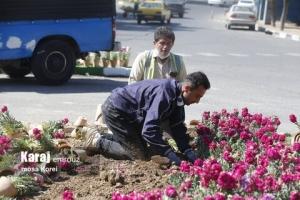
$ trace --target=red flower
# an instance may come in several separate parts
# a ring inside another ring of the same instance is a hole
[[[73,193],[72,191],[67,188],[66,187],[63,193],[63,200],[74,200]]]
[[[1,112],[4,113],[8,111],[8,110],[7,106],[3,106],[1,109]]]
[[[226,190],[230,190],[236,188],[237,184],[236,186],[236,179],[228,173],[226,172],[222,172],[218,178],[217,182],[220,187],[221,188]]]
[[[177,196],[177,192],[174,186],[169,185],[166,189],[166,191],[165,192],[168,197],[175,198]]]
[[[292,114],[288,116],[290,117],[289,118],[292,123],[297,123],[297,119],[295,115],[293,114]]]

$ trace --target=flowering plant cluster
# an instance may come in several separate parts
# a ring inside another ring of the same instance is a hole
[[[202,122],[196,126],[197,134],[195,138],[196,144],[196,150],[200,158],[193,163],[182,161],[178,170],[171,170],[170,179],[171,186],[168,186],[160,196],[153,199],[193,199],[216,200],[224,200],[228,199],[237,200],[253,200],[257,199],[264,200],[287,199],[293,200],[300,199],[300,143],[296,142],[292,145],[286,143],[286,135],[277,133],[277,128],[280,124],[278,117],[265,117],[261,114],[250,114],[247,108],[243,108],[241,113],[237,110],[231,113],[224,109],[220,112],[204,112]],[[123,195],[119,193],[113,193],[113,199],[136,199],[142,194],[132,193],[128,195]],[[294,123],[298,121],[293,117],[291,121]],[[137,199],[147,199],[144,194],[143,198]]]
[[[64,127],[69,121],[66,117],[62,120],[45,122],[40,126],[35,127],[30,130],[21,123],[11,116],[7,107],[8,106],[2,106],[0,110],[0,173],[8,171],[12,176],[5,177],[13,180],[12,182],[17,191],[17,196],[27,195],[40,190],[46,180],[55,179],[57,174],[61,171],[72,171],[79,163],[74,163],[67,159],[71,156],[75,156],[70,151],[71,146],[65,145],[63,149],[59,144],[60,140],[65,138]],[[31,161],[25,162],[20,158],[23,152],[27,155],[34,153],[41,153],[48,156],[47,151],[51,152],[49,154],[50,163],[43,162],[38,159],[33,162]],[[70,191],[66,191],[65,198],[69,200],[74,199],[73,195]],[[52,171],[47,172],[48,169],[54,169],[53,174]],[[55,158],[58,161],[51,161]]]

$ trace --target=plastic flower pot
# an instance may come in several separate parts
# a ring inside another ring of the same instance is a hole
[[[109,60],[107,59],[102,59],[102,63],[103,67],[108,67],[109,65]]]

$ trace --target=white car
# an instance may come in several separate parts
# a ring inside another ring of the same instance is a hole
[[[255,7],[255,1],[253,0],[239,0],[237,5],[241,6],[250,7]]]
[[[226,5],[229,6],[237,2],[237,0],[208,0],[208,4],[211,5],[226,6]]]
[[[236,5],[232,5],[228,12],[226,14],[226,25],[228,29],[231,29],[233,25],[234,26],[248,26],[250,30],[255,30],[255,26],[257,19],[255,13],[251,7],[247,7]]]
[[[239,0],[237,4],[237,5],[245,7],[249,7],[252,8],[255,13],[257,12],[257,7],[255,1],[256,0]]]

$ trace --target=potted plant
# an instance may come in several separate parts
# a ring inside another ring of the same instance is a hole
[[[126,48],[122,48],[120,52],[119,59],[120,66],[124,67],[128,67],[128,65],[130,53],[129,50],[131,49],[128,47],[124,47]]]
[[[105,51],[102,51],[101,50],[100,55],[102,62],[103,67],[108,67],[110,58],[110,53]]]
[[[111,51],[110,54],[110,61],[111,67],[116,67],[118,60],[118,58],[119,54],[118,56],[119,52],[117,51]]]

